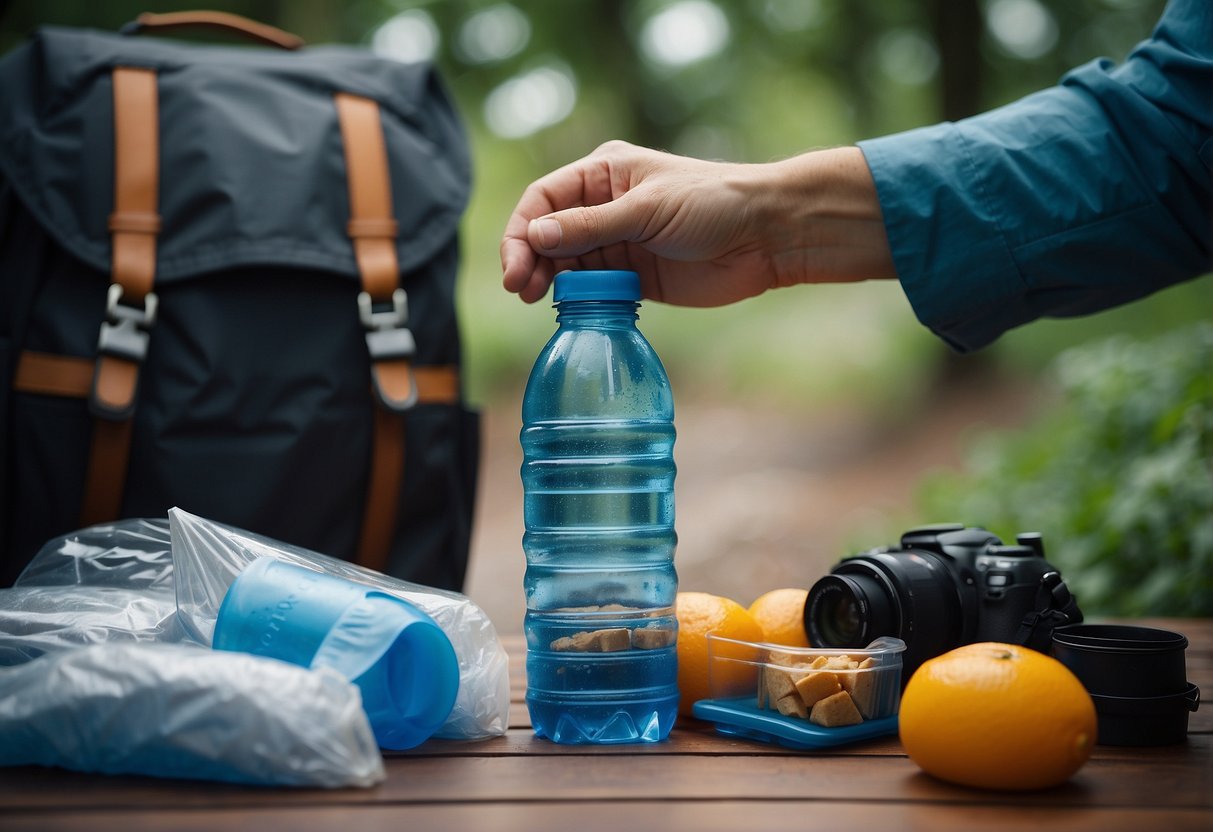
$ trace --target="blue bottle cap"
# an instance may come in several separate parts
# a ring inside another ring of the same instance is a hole
[[[582,271],[565,271],[555,275],[553,299],[556,304],[565,301],[641,301],[641,295],[639,277],[635,271],[621,270],[584,270]]]

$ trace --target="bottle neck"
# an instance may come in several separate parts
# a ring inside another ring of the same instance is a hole
[[[561,325],[584,326],[634,327],[638,316],[639,302],[627,300],[580,300],[576,301],[563,301],[557,304],[557,323]]]

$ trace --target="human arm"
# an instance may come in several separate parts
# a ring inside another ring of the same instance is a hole
[[[1206,0],[1172,0],[1153,36],[1118,69],[1101,60],[1073,71],[1056,87],[980,116],[830,150],[810,153],[770,165],[728,165],[687,160],[614,142],[538,181],[527,190],[510,220],[501,248],[505,287],[531,303],[543,297],[555,271],[564,268],[635,268],[647,297],[688,305],[716,305],[751,296],[780,285],[897,276],[921,322],[959,350],[978,349],[1013,327],[1045,315],[1081,315],[1126,302],[1209,270],[1213,235],[1213,5]],[[557,220],[560,232],[542,233],[544,219]]]
[[[817,151],[768,164],[733,164],[690,159],[611,141],[593,153],[538,180],[526,190],[510,218],[501,245],[504,287],[532,303],[544,297],[556,271],[567,268],[625,268],[639,271],[644,297],[685,306],[716,306],[753,296],[771,288],[807,282],[838,282],[895,277],[873,183],[861,154],[855,147]]]
[[[978,349],[1011,328],[1044,315],[1078,316],[1127,302],[1210,270],[1213,200],[1213,5],[1206,0],[1178,0],[1169,5],[1154,34],[1119,67],[1098,60],[1069,73],[1058,86],[971,119],[859,143],[877,185],[898,277],[920,321],[960,350]]]

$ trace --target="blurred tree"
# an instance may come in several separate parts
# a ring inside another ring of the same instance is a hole
[[[313,42],[367,42],[380,24],[401,13],[419,12],[431,19],[438,35],[435,56],[468,114],[479,119],[485,97],[510,79],[545,63],[558,62],[575,78],[579,100],[600,111],[612,134],[657,147],[675,148],[688,130],[704,125],[723,125],[731,155],[744,159],[769,145],[752,137],[765,131],[750,97],[776,91],[755,84],[773,77],[807,76],[833,85],[850,140],[937,120],[960,118],[1052,83],[1071,65],[1103,54],[1118,59],[1147,34],[1164,0],[573,0],[558,4],[545,0],[297,0],[229,0],[209,5],[279,25]],[[35,26],[49,23],[113,29],[145,10],[170,11],[197,7],[193,0],[108,0],[103,4],[90,0],[10,0],[0,13],[0,49],[8,49]],[[456,44],[474,16],[499,7],[511,7],[529,27],[523,48],[501,59],[460,50]],[[684,47],[710,25],[724,28],[718,47],[690,55]],[[908,96],[919,105],[908,114],[895,100],[916,89],[927,96]],[[682,45],[681,61],[662,61],[659,51]],[[788,152],[805,145],[801,137],[789,136],[782,141]],[[547,167],[567,158],[541,158],[537,162]],[[546,128],[558,134],[569,130],[567,123]],[[560,142],[541,142],[559,153]]]
[[[940,72],[939,89],[940,115],[943,120],[954,121],[975,114],[981,110],[984,72],[980,46],[983,26],[980,4],[975,0],[930,0],[932,31],[940,52]]]

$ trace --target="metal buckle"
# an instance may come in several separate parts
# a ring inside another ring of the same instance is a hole
[[[101,325],[98,341],[98,354],[89,401],[89,409],[96,417],[113,421],[128,420],[133,414],[137,396],[139,367],[147,356],[149,337],[148,331],[157,319],[158,297],[150,291],[145,297],[142,309],[120,303],[123,293],[122,285],[115,283],[110,285],[107,293],[106,318]],[[108,364],[101,360],[104,356],[135,364],[135,373],[130,391],[124,391],[121,401],[103,401],[99,396],[99,386]]]
[[[371,361],[412,358],[416,350],[414,335],[406,326],[408,316],[406,292],[400,287],[393,291],[390,310],[375,311],[371,296],[365,291],[359,293],[357,300],[361,322],[366,330],[366,340]]]
[[[384,406],[393,411],[402,412],[413,407],[419,401],[415,375],[409,361],[416,352],[415,338],[406,325],[408,316],[406,292],[401,288],[396,288],[392,295],[390,309],[375,310],[373,300],[367,292],[360,292],[357,299],[360,319],[366,331],[366,341],[371,362],[372,381],[377,397]],[[403,361],[409,375],[409,391],[405,399],[393,398],[382,383],[379,365],[388,362]]]
[[[98,353],[141,363],[146,357],[149,339],[148,331],[154,324],[157,316],[158,298],[152,291],[145,296],[143,309],[119,303],[123,293],[122,285],[115,283],[109,286],[106,307],[106,319],[101,326],[98,342]]]

